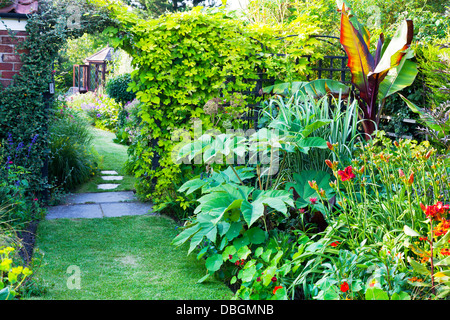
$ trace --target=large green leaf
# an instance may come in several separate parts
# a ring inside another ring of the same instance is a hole
[[[295,199],[295,204],[297,208],[303,208],[310,204],[309,198],[319,198],[319,196],[315,190],[310,187],[308,181],[316,181],[319,189],[323,189],[328,199],[332,197],[334,193],[334,189],[330,187],[329,183],[331,176],[327,172],[310,170],[311,171],[303,171],[299,173],[294,174],[294,178],[295,182],[291,182],[286,184],[286,190],[289,190],[290,188],[294,188],[300,198]]]
[[[389,297],[387,293],[379,288],[374,287],[372,288],[368,288],[365,294],[365,299],[368,300],[389,300]]]
[[[243,215],[244,219],[248,226],[249,227],[262,216],[263,216],[264,212],[264,204],[260,202],[256,202],[250,203],[249,201],[245,200],[242,203],[241,207],[241,211]]]
[[[185,192],[187,189],[186,195],[188,195],[197,190],[201,188],[208,183],[206,180],[203,180],[199,178],[195,178],[197,179],[192,179],[188,181],[181,186],[178,191],[181,192]]]
[[[409,59],[405,56],[397,67],[391,69],[383,81],[380,83],[378,97],[380,99],[384,99],[389,96],[399,91],[413,83],[418,72],[417,64]]]
[[[5,300],[13,300],[14,298],[14,296],[10,289],[10,287],[6,287],[0,290],[0,301]]]
[[[223,263],[223,259],[221,254],[214,254],[206,259],[206,261],[205,265],[209,272],[210,271],[212,273],[219,270]]]
[[[327,148],[327,141],[324,139],[320,137],[307,137],[309,138],[302,139],[297,143],[297,147],[298,147],[300,151],[307,154],[309,152],[310,148],[318,148],[323,149]]]

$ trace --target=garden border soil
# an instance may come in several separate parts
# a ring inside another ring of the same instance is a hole
[[[39,222],[39,220],[33,220],[29,222],[26,229],[21,231],[17,234],[21,242],[22,246],[19,251],[19,254],[27,266],[31,263],[36,237],[36,233]]]

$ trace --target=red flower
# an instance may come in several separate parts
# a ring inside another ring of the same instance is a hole
[[[442,202],[438,202],[434,205],[428,206],[426,206],[421,203],[420,202],[420,206],[423,211],[428,218],[431,219],[441,220],[442,219],[442,215],[446,213],[447,210],[449,210],[449,204],[445,205],[444,206]]]
[[[338,175],[340,176],[342,181],[346,181],[355,178],[355,176],[352,171],[353,170],[351,166],[349,166],[345,168],[344,171],[340,170],[338,171]]]
[[[259,282],[261,281],[261,277],[257,277],[256,281]]]
[[[338,241],[334,241],[336,242],[332,242],[330,245],[330,246],[335,247],[336,247],[341,243]]]
[[[450,249],[448,248],[443,248],[445,249],[441,249],[441,254],[444,255],[450,256]]]
[[[230,260],[234,257],[232,255],[229,255],[229,260]]]
[[[349,290],[349,284],[347,282],[343,282],[340,287],[340,291],[345,293],[346,292]]]
[[[277,280],[277,279],[274,275],[274,278],[273,276],[271,280],[274,282],[278,281]]]
[[[275,294],[277,290],[283,288],[282,286],[275,286],[274,291],[273,289],[273,294]]]
[[[317,197],[311,198],[313,197],[309,198],[310,203],[313,205],[317,203]]]

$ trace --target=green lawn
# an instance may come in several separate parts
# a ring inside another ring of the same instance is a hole
[[[44,290],[42,296],[34,296],[28,299],[83,300],[123,299],[160,300],[229,299],[232,295],[231,291],[222,281],[211,281],[200,284],[195,283],[207,272],[203,261],[198,261],[194,254],[187,256],[188,247],[176,248],[170,244],[177,233],[175,222],[166,216],[127,216],[117,218],[44,220],[39,223],[35,249],[44,254],[41,266],[34,270],[37,281]],[[115,170],[124,176],[122,167],[127,158],[126,146],[113,143],[114,134],[102,130],[92,129],[95,137],[93,146],[103,158],[101,166],[102,170]],[[78,192],[97,192],[98,177],[79,188]],[[134,182],[133,178],[126,175],[119,188],[114,190],[131,190]],[[80,273],[80,289],[71,287],[78,269]]]
[[[31,299],[81,300],[86,299],[94,300],[113,299],[167,300],[190,299],[229,299],[232,295],[231,290],[221,281],[213,280],[200,284],[196,283],[205,273],[204,261],[198,261],[194,254],[187,257],[187,247],[176,248],[169,243],[177,233],[175,223],[169,218],[162,216],[128,216],[119,218],[89,219],[66,219],[42,221],[39,225],[38,231],[37,248],[44,254],[42,266],[35,271],[37,279],[45,290],[43,295]],[[70,284],[77,284],[73,280],[75,274],[73,270],[67,273],[69,266],[74,266],[80,270],[80,289],[74,288],[70,289]]]
[[[128,175],[126,175],[123,166],[127,159],[127,146],[115,143],[113,141],[115,134],[107,131],[95,128],[91,128],[92,133],[94,138],[92,142],[93,148],[97,151],[101,158],[99,166],[101,170],[114,170],[124,177],[120,184],[116,189],[108,190],[99,190],[96,185],[103,183],[109,183],[102,180],[100,175],[93,177],[92,179],[75,190],[75,193],[90,192],[121,191],[134,189],[135,177]]]

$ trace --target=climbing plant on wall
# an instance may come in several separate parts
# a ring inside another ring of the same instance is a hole
[[[312,53],[316,41],[307,36],[318,31],[310,24],[298,22],[297,27],[290,30],[296,32],[297,36],[287,37],[280,28],[275,30],[266,25],[247,25],[242,21],[231,18],[226,12],[216,9],[208,10],[197,7],[187,12],[166,14],[157,19],[145,20],[140,18],[131,10],[113,1],[91,0],[100,6],[107,7],[113,18],[119,21],[120,27],[112,27],[105,30],[110,36],[112,45],[122,48],[133,57],[133,63],[136,68],[132,75],[133,81],[130,86],[142,104],[140,115],[142,119],[140,135],[135,144],[130,147],[130,168],[140,180],[137,186],[138,193],[152,199],[156,203],[177,198],[175,191],[185,175],[183,170],[191,168],[174,163],[170,153],[177,143],[177,131],[192,132],[194,120],[201,120],[204,131],[211,128],[213,124],[210,117],[203,108],[212,99],[231,102],[236,93],[251,90],[254,84],[244,79],[256,79],[258,70],[264,70],[269,75],[281,80],[297,79],[301,73],[307,72],[307,59],[301,56]],[[251,102],[249,97],[242,94],[239,98],[241,106]],[[284,54],[274,56],[270,53]]]
[[[39,1],[39,11],[29,16],[26,27],[27,39],[18,45],[18,49],[22,51],[21,58],[23,66],[11,85],[5,88],[0,94],[0,168],[23,167],[22,179],[26,181],[28,195],[34,198],[46,187],[47,182],[42,172],[47,155],[47,130],[51,101],[44,96],[48,93],[53,74],[52,64],[58,54],[59,50],[68,37],[79,36],[86,32],[92,32],[97,31],[113,23],[106,14],[102,14],[102,10],[81,1],[67,1],[63,3],[56,3],[49,1]],[[66,8],[76,3],[80,11],[78,24],[71,25],[67,22],[73,18],[73,12]],[[14,32],[10,34],[14,39]]]

